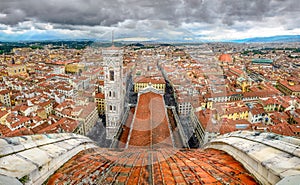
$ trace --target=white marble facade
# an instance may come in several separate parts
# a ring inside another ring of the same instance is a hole
[[[106,105],[105,109],[106,115],[106,139],[113,139],[113,137],[116,133],[121,122],[123,112],[124,104],[124,98],[123,89],[125,88],[123,84],[123,52],[120,48],[114,47],[107,48],[102,51],[104,66],[104,90]]]

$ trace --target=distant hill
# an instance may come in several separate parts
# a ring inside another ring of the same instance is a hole
[[[138,43],[132,43],[127,45],[129,46],[142,47],[144,47],[144,44]]]
[[[259,42],[300,42],[300,35],[283,35],[281,36],[264,37],[258,37],[243,39],[237,40],[233,40],[233,42],[247,43],[248,41],[248,43]]]
[[[151,41],[135,42],[131,41],[129,42],[125,41],[115,42],[114,44],[117,46],[129,45],[138,47],[142,47],[149,44],[171,45],[192,44],[200,44],[212,42],[221,42],[244,43],[270,43],[275,42],[279,43],[290,42],[300,42],[300,34],[298,35],[286,35],[266,37],[256,37],[243,39],[229,40],[222,40],[218,41],[206,40],[182,40],[180,38],[176,40],[160,39],[155,40]],[[11,35],[3,33],[0,33],[0,42],[55,42],[60,41],[58,42],[65,41],[93,41],[97,45],[104,47],[110,46],[111,42],[108,40],[104,40],[92,38],[72,38],[72,36],[67,36],[52,32],[47,34],[43,33],[39,33],[28,35],[21,35],[17,34],[15,35]]]

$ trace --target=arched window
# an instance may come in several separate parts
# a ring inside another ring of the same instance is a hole
[[[111,91],[109,91],[109,97],[113,96],[112,95]]]
[[[111,70],[109,72],[109,77],[110,81],[114,81],[114,72],[115,71]]]
[[[111,112],[112,110],[112,106],[110,104],[109,109]]]
[[[113,93],[113,97],[116,97],[116,93],[114,91]]]

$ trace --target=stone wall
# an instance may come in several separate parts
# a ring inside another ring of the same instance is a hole
[[[86,137],[79,135],[65,133],[61,134],[37,135],[9,138],[0,138],[0,177],[4,179],[10,179],[15,182],[19,181],[25,184],[31,184],[35,185],[42,184],[43,182],[66,162],[75,155],[81,151],[90,148],[96,147],[93,141]]]
[[[298,176],[300,183],[300,151],[299,144],[300,140],[295,138],[277,135],[270,133],[263,133],[244,131],[245,132],[237,131],[239,132],[230,133],[219,137],[213,140],[204,147],[207,148],[212,148],[225,151],[236,159],[244,165],[246,169],[250,171],[262,184],[274,184],[278,183],[282,180],[288,178],[292,176]]]

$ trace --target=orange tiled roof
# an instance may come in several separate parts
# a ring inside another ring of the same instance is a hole
[[[3,110],[5,111],[0,110],[0,118],[1,118],[9,113],[10,112]]]
[[[136,83],[144,83],[159,84],[164,84],[166,83],[164,79],[162,78],[157,78],[159,79],[148,77],[141,77],[143,78],[136,79]]]
[[[299,92],[300,90],[300,84],[296,83],[295,85],[290,85],[288,81],[284,80],[283,80],[279,82],[287,88],[293,91],[294,92]]]
[[[95,98],[101,99],[105,99],[105,95],[102,93],[97,93],[95,96]]]
[[[10,91],[8,90],[1,90],[0,93],[2,95],[8,94]]]
[[[219,61],[226,62],[232,62],[232,58],[231,55],[227,54],[223,54],[219,56]]]
[[[22,127],[22,128],[12,131],[9,132],[5,134],[5,137],[13,137],[17,136],[30,135],[34,134],[31,129],[25,128],[27,127]]]
[[[131,150],[117,151],[105,149],[89,149],[78,154],[69,161],[50,178],[47,183],[48,185],[57,184],[77,184],[84,182],[87,184],[111,184],[115,183],[122,184],[244,184],[251,185],[258,184],[249,172],[246,171],[243,166],[232,157],[226,153],[218,150],[208,149],[210,150],[181,150],[167,149],[145,150]]]
[[[1,136],[5,136],[11,132],[11,130],[5,125],[0,124],[0,134]]]
[[[292,129],[288,123],[287,122],[283,122],[273,126],[270,126],[269,129],[274,133],[276,133],[282,135],[291,136],[295,136],[295,135]]]
[[[51,101],[49,100],[44,102],[43,102],[39,104],[41,107],[45,107],[49,105],[50,103],[51,105]]]
[[[98,85],[99,85],[103,86],[104,84],[104,80],[100,80],[98,81]]]
[[[170,133],[168,125],[168,122],[162,95],[151,92],[140,94],[137,106],[133,124],[133,128],[129,140],[129,146],[132,147],[138,146],[139,147],[149,147],[153,146],[157,147],[162,145],[172,147],[172,142],[170,137]]]
[[[291,129],[294,133],[300,133],[300,124],[296,124],[298,125],[289,125]]]
[[[45,126],[44,128],[40,128],[36,133],[40,134],[49,133],[66,132],[70,132],[70,133],[74,132],[74,130],[78,127],[79,123],[79,122],[67,118],[63,118],[61,119],[55,123],[50,125],[47,124],[43,125]]]
[[[250,112],[253,114],[251,115],[256,115],[265,113],[265,110],[262,108],[253,108]]]
[[[130,129],[130,128],[133,118],[135,112],[135,108],[132,107],[130,110],[125,124],[122,128],[122,132],[120,137],[119,138],[119,148],[124,148],[127,141]]]

